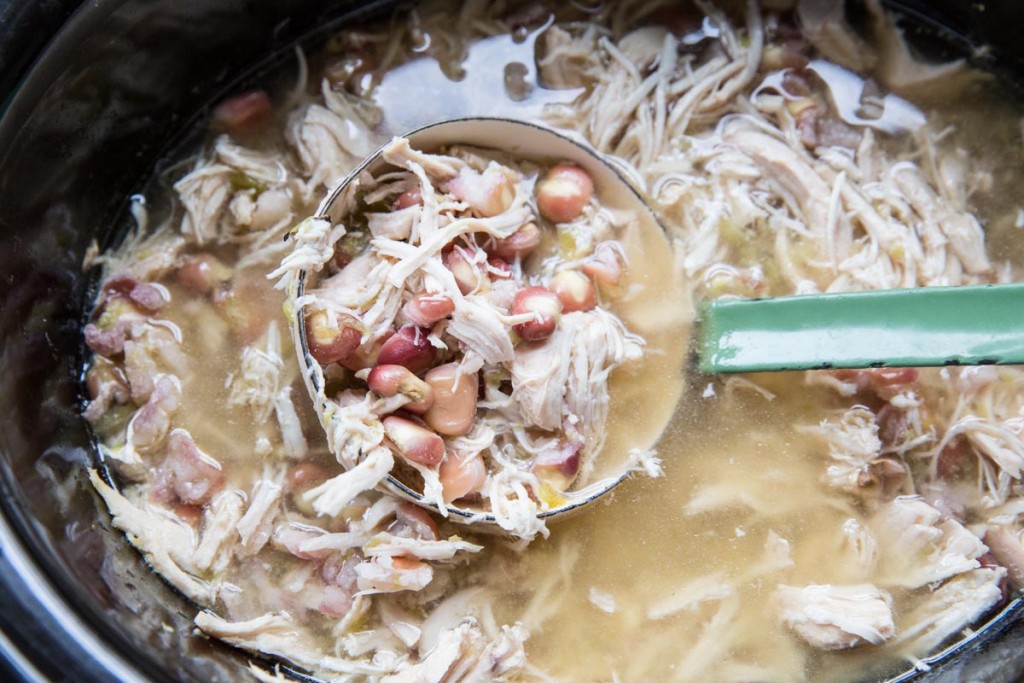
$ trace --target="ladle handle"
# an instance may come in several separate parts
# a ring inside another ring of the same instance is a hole
[[[834,294],[819,294],[755,300],[716,300],[701,306],[697,349],[702,372],[725,373],[840,368],[1002,364],[1024,364],[1024,283],[892,290]]]

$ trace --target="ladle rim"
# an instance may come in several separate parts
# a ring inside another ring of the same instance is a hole
[[[638,208],[642,207],[652,222],[665,233],[663,226],[645,198],[624,173],[607,157],[584,140],[573,138],[561,131],[529,121],[491,116],[470,116],[438,120],[418,127],[399,135],[413,142],[413,138],[437,127],[478,122],[496,123],[529,128],[539,133],[552,136],[572,145],[607,169],[611,174],[633,197]],[[419,506],[466,523],[481,523],[498,526],[497,520],[492,513],[470,510],[446,504],[443,509],[389,473],[381,482],[389,491]],[[312,219],[332,222],[331,209],[353,181],[380,159],[390,140],[367,156],[330,191],[319,204]],[[537,513],[536,518],[544,520],[567,517],[569,513],[578,511],[605,496],[630,476],[632,470],[628,469],[618,476],[607,478],[607,483],[583,498]],[[296,310],[293,323],[297,330],[298,350],[308,388],[314,395],[314,403],[319,406],[316,396],[321,389],[316,369],[318,364],[309,350],[305,329],[305,319],[300,310]],[[304,295],[308,270],[304,268],[297,272],[296,300]],[[458,140],[454,139],[446,144],[458,144]]]

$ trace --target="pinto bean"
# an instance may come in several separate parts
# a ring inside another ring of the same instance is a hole
[[[581,464],[580,452],[582,444],[575,442],[563,443],[559,448],[539,454],[532,467],[532,471],[541,481],[546,483],[559,492],[565,492],[572,484],[578,475]]]
[[[967,439],[962,436],[957,436],[944,446],[938,456],[936,466],[939,477],[946,481],[951,482],[961,478],[964,473],[974,460],[974,453]]]
[[[433,364],[435,356],[435,351],[428,338],[431,330],[411,325],[406,325],[385,341],[377,358],[377,365],[402,365],[414,373],[422,372]]]
[[[462,498],[470,494],[478,492],[482,487],[486,478],[486,469],[481,454],[467,455],[455,451],[449,452],[439,468],[439,476],[443,491],[443,496],[446,504]]]
[[[367,347],[361,345],[347,357],[339,362],[339,365],[354,372],[358,372],[375,366],[384,342],[379,340],[373,344]]]
[[[557,273],[550,283],[550,289],[555,293],[562,305],[563,312],[586,311],[593,309],[596,305],[596,290],[591,280],[585,275],[577,271],[567,270]]]
[[[597,245],[593,254],[582,266],[582,271],[600,286],[613,287],[617,286],[621,280],[623,273],[623,262],[621,254],[615,246],[606,242],[603,242]]]
[[[110,401],[119,404],[127,403],[131,396],[127,380],[123,371],[118,365],[100,356],[97,356],[87,374],[86,381],[90,398],[94,401],[98,399]]]
[[[145,450],[154,448],[163,442],[171,425],[171,419],[180,407],[181,397],[179,384],[169,376],[160,376],[154,383],[146,402],[132,419],[132,444],[138,449]]]
[[[468,294],[483,289],[489,281],[482,267],[482,262],[486,259],[478,258],[476,253],[464,248],[456,247],[446,255],[444,264],[452,273],[459,289],[462,294]]]
[[[400,394],[409,399],[409,403],[404,405],[403,409],[416,414],[422,414],[428,410],[434,401],[434,389],[423,380],[417,377],[406,367],[399,365],[378,365],[372,369],[367,377],[367,384],[372,391],[382,397],[392,397]]]
[[[103,286],[103,299],[111,299],[120,297],[128,300],[139,309],[152,313],[161,309],[168,301],[163,290],[150,283],[137,281],[133,278],[122,276],[109,279]]]
[[[997,563],[1007,569],[1007,576],[1010,587],[1015,590],[1019,590],[1024,587],[1024,546],[1016,535],[1004,527],[994,525],[990,525],[987,529],[984,536],[984,543],[989,547],[990,553]]]
[[[906,465],[894,458],[880,458],[871,462],[866,470],[861,471],[857,479],[857,485],[864,489],[871,489],[883,500],[891,500],[902,492],[909,477]]]
[[[203,509],[201,506],[185,504],[178,504],[174,506],[174,514],[185,523],[191,526],[196,527],[202,519]]]
[[[430,467],[434,466],[441,462],[445,452],[445,445],[440,436],[426,428],[410,420],[395,416],[388,416],[382,422],[385,432],[398,451],[399,455],[410,462]]]
[[[485,250],[491,255],[509,261],[527,256],[539,246],[542,236],[542,232],[536,224],[531,222],[525,225],[508,237],[501,239],[491,238],[484,243]]]
[[[296,464],[289,473],[290,490],[292,502],[296,509],[310,517],[317,516],[311,501],[305,501],[303,494],[307,491],[324,482],[332,476],[332,472],[328,468],[316,463],[307,461]]]
[[[116,291],[112,293],[104,290],[101,301],[92,314],[93,321],[86,325],[84,332],[86,344],[96,353],[110,358],[123,352],[125,342],[133,337],[133,329],[136,323],[147,319],[139,305],[125,294]]]
[[[503,259],[498,257],[489,257],[487,260],[487,270],[488,274],[492,280],[508,280],[513,278],[512,268],[509,263]]]
[[[272,111],[272,104],[268,94],[261,90],[255,90],[233,96],[223,101],[214,109],[211,119],[212,126],[216,129],[221,130],[234,134],[243,134],[249,132],[264,121]]]
[[[190,505],[202,505],[206,503],[223,488],[226,479],[219,464],[200,451],[187,431],[180,429],[174,429],[168,438],[167,458],[162,466],[172,485],[174,493],[181,502]]]
[[[189,293],[193,295],[206,295],[211,293],[221,284],[230,280],[232,273],[231,269],[214,256],[207,254],[201,254],[186,258],[178,267],[176,274],[178,283]]]
[[[403,309],[404,314],[413,324],[423,327],[428,327],[452,314],[455,307],[451,298],[443,294],[425,293],[416,295],[406,303]]]
[[[427,373],[424,379],[434,390],[434,403],[422,418],[434,431],[447,436],[460,436],[469,432],[475,421],[479,387],[479,379],[477,374],[461,374],[457,363],[449,363],[434,368]]]
[[[903,442],[910,428],[909,416],[906,411],[887,403],[876,413],[876,421],[879,427],[878,435],[884,446],[893,446]]]
[[[356,589],[357,576],[354,568],[362,561],[356,556],[350,556],[346,557],[339,553],[335,553],[325,561],[321,567],[321,578],[328,584],[338,586],[354,593]]]
[[[306,316],[305,325],[307,343],[311,354],[317,362],[323,365],[341,361],[347,358],[359,347],[362,335],[353,325],[346,322],[347,316],[339,316],[338,323],[332,323],[325,311],[317,310]]]
[[[422,205],[423,201],[420,188],[417,187],[406,191],[400,194],[394,201],[392,207],[393,210],[400,210],[417,205]]]
[[[263,277],[254,273],[235,277],[229,287],[218,288],[213,294],[212,302],[219,315],[227,322],[234,335],[244,344],[249,344],[257,340],[264,334],[271,319],[272,310],[265,305],[270,288]]]
[[[404,556],[395,556],[391,558],[391,563],[393,568],[400,571],[413,571],[421,569],[428,566],[426,563],[418,559]]]
[[[519,315],[529,313],[535,314],[535,319],[515,325],[513,329],[522,338],[529,341],[540,341],[548,338],[554,332],[562,311],[562,304],[558,296],[553,292],[543,287],[535,286],[526,288],[516,293],[510,311],[511,315]]]
[[[347,591],[337,586],[331,585],[326,585],[323,589],[322,598],[318,606],[318,611],[327,616],[337,618],[341,618],[347,615],[351,609],[353,602],[353,595]]]
[[[796,107],[796,111],[793,112],[796,126],[798,132],[802,143],[805,147],[812,150],[817,147],[819,143],[818,132],[818,124],[821,111],[818,105],[812,100],[799,100],[790,104],[803,104],[809,101],[809,105]]]
[[[435,541],[440,539],[440,532],[432,516],[424,509],[412,503],[406,502],[400,505],[396,513],[396,519],[387,528],[388,533],[401,537]]]
[[[570,221],[578,217],[593,194],[594,188],[592,180],[587,172],[577,166],[565,163],[557,165],[550,170],[545,177],[537,186],[537,207],[543,217],[554,223],[562,223]]]
[[[305,491],[327,480],[331,476],[331,472],[325,467],[316,463],[310,462],[303,462],[294,466],[291,470],[289,477],[290,484],[293,490]]]

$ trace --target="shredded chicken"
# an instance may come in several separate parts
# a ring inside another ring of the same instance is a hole
[[[195,618],[196,626],[204,632],[236,646],[271,655],[285,656],[301,665],[335,675],[380,675],[386,673],[388,669],[368,661],[357,661],[325,656],[314,648],[310,647],[306,639],[296,630],[293,618],[286,613],[270,613],[244,622],[229,622],[209,612],[200,611]]]
[[[918,497],[899,497],[881,507],[870,523],[880,547],[885,549],[882,559],[880,582],[886,585],[914,588],[941,581],[951,576],[980,567],[978,559],[987,549],[980,539],[955,520],[950,519],[942,520],[940,512]]]
[[[397,130],[382,80],[421,60],[464,85],[525,45],[527,61],[491,73],[510,98],[561,91],[522,113],[594,145],[657,210],[693,299],[1003,282],[1015,272],[986,251],[986,232],[998,229],[998,217],[980,213],[999,175],[960,143],[960,132],[931,115],[943,92],[975,78],[962,60],[933,65],[919,60],[896,21],[873,0],[855,30],[840,3],[812,0],[683,7],[659,0],[627,0],[588,9],[470,2],[446,10],[426,5],[330,39],[324,60],[298,59],[296,84],[283,96],[254,93],[278,110],[256,125],[284,125],[269,144],[223,119],[195,157],[168,171],[171,210],[154,226],[142,197],[131,201],[136,227],[119,249],[87,259],[105,269],[84,340],[93,352],[86,417],[97,433],[105,474],[89,473],[113,520],[156,571],[205,609],[194,622],[207,635],[284,660],[325,679],[358,682],[552,680],[525,660],[528,630],[552,635],[580,603],[628,656],[576,654],[582,677],[622,680],[800,680],[812,656],[819,665],[843,656],[807,652],[859,649],[891,659],[923,657],[973,627],[1024,582],[1024,371],[1003,367],[809,373],[794,383],[812,399],[799,409],[812,425],[760,432],[761,413],[790,426],[793,389],[785,382],[739,377],[707,383],[702,401],[752,419],[725,430],[715,470],[692,462],[696,485],[674,514],[711,531],[699,541],[744,558],[738,569],[682,562],[666,581],[594,582],[587,535],[552,533],[538,515],[600,489],[593,460],[609,439],[610,378],[629,386],[631,368],[660,354],[612,312],[633,302],[646,266],[626,259],[627,219],[592,199],[573,220],[543,224],[543,258],[490,258],[538,219],[539,165],[468,147],[425,153],[398,137],[385,146],[386,172],[359,174],[326,216],[314,215],[321,197]],[[452,365],[452,393],[461,387],[477,401],[472,426],[445,435],[440,464],[410,461],[388,417],[426,426],[418,385],[387,397],[368,390],[369,375],[387,346],[432,355],[432,366]],[[524,342],[517,329],[544,316],[512,311],[519,290],[552,282],[564,270],[595,274],[597,307],[563,314],[545,343]],[[296,327],[348,328],[344,360],[308,366]],[[488,514],[519,542],[508,544],[453,524],[449,505],[476,521]],[[663,475],[658,451],[627,445],[624,471]],[[417,294],[450,299],[450,313],[426,318],[411,302]],[[472,105],[447,96],[414,109],[473,114]],[[521,612],[500,625],[491,606],[501,590]],[[770,631],[758,609],[772,594],[782,630]],[[282,670],[251,667],[257,680],[283,681]],[[442,516],[411,505],[399,482]],[[747,448],[759,454],[740,468],[732,456]],[[529,539],[552,536],[520,557]],[[797,514],[822,535],[790,522]],[[682,466],[665,458],[670,478]]]
[[[919,655],[930,651],[954,634],[976,620],[1001,599],[1000,581],[1005,571],[1001,568],[994,569],[980,568],[961,574],[947,582],[926,597],[915,610],[901,618],[902,629],[897,641]]]
[[[112,516],[114,526],[124,531],[155,569],[170,580],[189,597],[199,602],[208,603],[213,600],[213,589],[197,576],[195,549],[197,540],[194,531],[170,514],[159,512],[147,505],[136,506],[104,482],[95,471],[90,470],[90,481],[104,499]]]
[[[878,645],[894,637],[896,630],[891,609],[891,597],[871,584],[844,586],[822,585],[812,584],[801,588],[783,585],[778,587],[776,594],[780,607],[780,616],[783,622],[805,641],[815,647],[826,650],[837,650],[850,648],[863,643]]]

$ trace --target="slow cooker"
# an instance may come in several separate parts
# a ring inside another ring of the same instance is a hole
[[[248,679],[248,655],[192,633],[195,608],[150,571],[120,533],[111,529],[105,511],[83,477],[84,466],[94,460],[88,434],[80,415],[81,329],[90,283],[80,264],[94,239],[101,248],[117,237],[109,226],[123,225],[129,197],[156,169],[165,151],[180,143],[207,105],[249,78],[269,54],[284,54],[295,41],[315,40],[318,31],[389,12],[396,3],[299,0],[0,0],[0,417],[0,681],[228,681]],[[910,32],[923,51],[936,56],[963,55],[1015,85],[1014,76],[1024,73],[1024,45],[1017,35],[1024,19],[1024,5],[1014,0],[906,0],[886,4],[905,15]],[[900,681],[1018,681],[1024,671],[1024,602],[1019,597],[978,634],[894,679]]]

